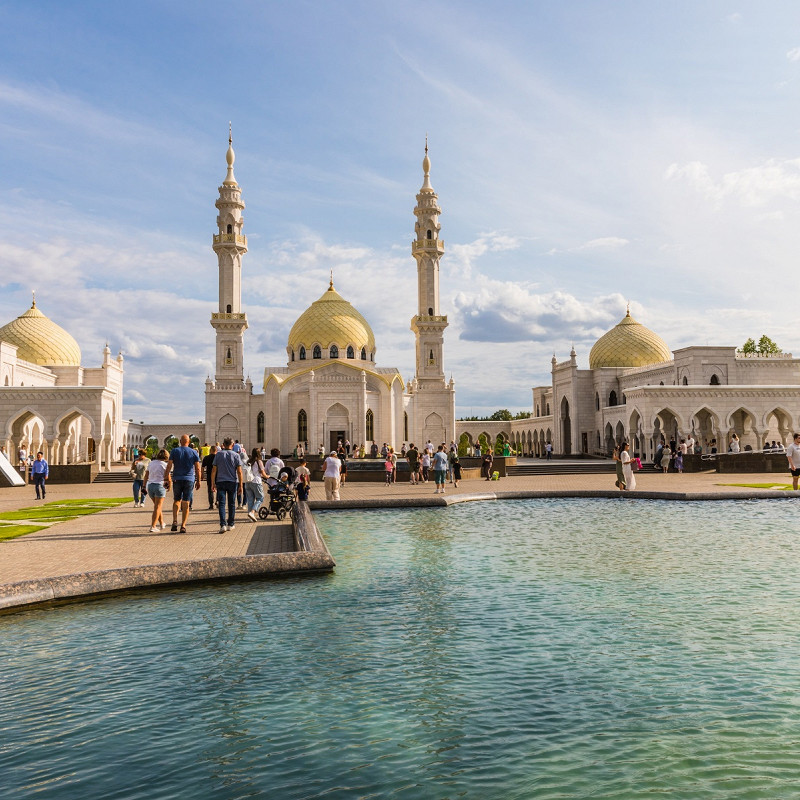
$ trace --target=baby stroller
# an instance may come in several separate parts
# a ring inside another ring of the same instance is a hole
[[[260,507],[258,514],[259,518],[263,520],[267,519],[270,513],[274,513],[278,520],[283,520],[292,509],[295,503],[295,494],[288,482],[288,475],[284,472],[279,478],[278,483],[268,488],[269,501]]]

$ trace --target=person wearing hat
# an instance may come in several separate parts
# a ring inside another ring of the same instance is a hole
[[[323,475],[326,494],[326,500],[340,500],[339,490],[340,484],[341,463],[336,450],[332,450],[324,463],[325,470]]]

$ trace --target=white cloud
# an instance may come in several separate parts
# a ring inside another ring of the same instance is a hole
[[[667,181],[683,180],[693,189],[719,207],[727,199],[733,199],[745,206],[762,206],[775,201],[788,200],[795,201],[800,200],[800,158],[783,160],[771,159],[758,166],[725,173],[719,179],[715,180],[708,165],[697,160],[683,165],[672,163],[663,175]]]
[[[788,51],[786,55],[787,59],[791,61],[800,61],[800,47],[795,47]]]

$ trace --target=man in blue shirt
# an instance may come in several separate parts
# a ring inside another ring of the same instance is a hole
[[[229,437],[223,440],[222,449],[218,451],[214,457],[211,479],[216,489],[220,523],[220,535],[235,528],[235,520],[237,485],[243,485],[243,477],[241,461],[239,454],[232,450],[233,440]]]
[[[178,532],[178,509],[181,508],[181,519],[180,532],[185,533],[194,489],[200,487],[200,457],[197,451],[190,446],[190,437],[185,434],[180,437],[180,445],[171,451],[165,474],[165,486],[168,490],[171,476],[174,484],[173,491],[173,513],[172,532]]]
[[[49,476],[49,469],[47,461],[43,458],[43,452],[39,451],[31,466],[30,472],[36,489],[36,499],[44,499],[46,494],[45,485],[46,480]]]

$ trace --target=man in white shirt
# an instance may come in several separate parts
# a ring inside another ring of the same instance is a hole
[[[686,441],[687,449],[688,454],[694,454],[695,440],[694,438],[690,433]]]
[[[793,483],[793,489],[798,491],[798,481],[800,478],[800,433],[795,433],[793,437],[793,441],[786,449],[786,453],[790,470],[792,475]]]
[[[339,490],[340,482],[341,462],[338,457],[337,451],[333,450],[324,462],[325,470],[323,475],[326,494],[326,500],[340,500]]]

